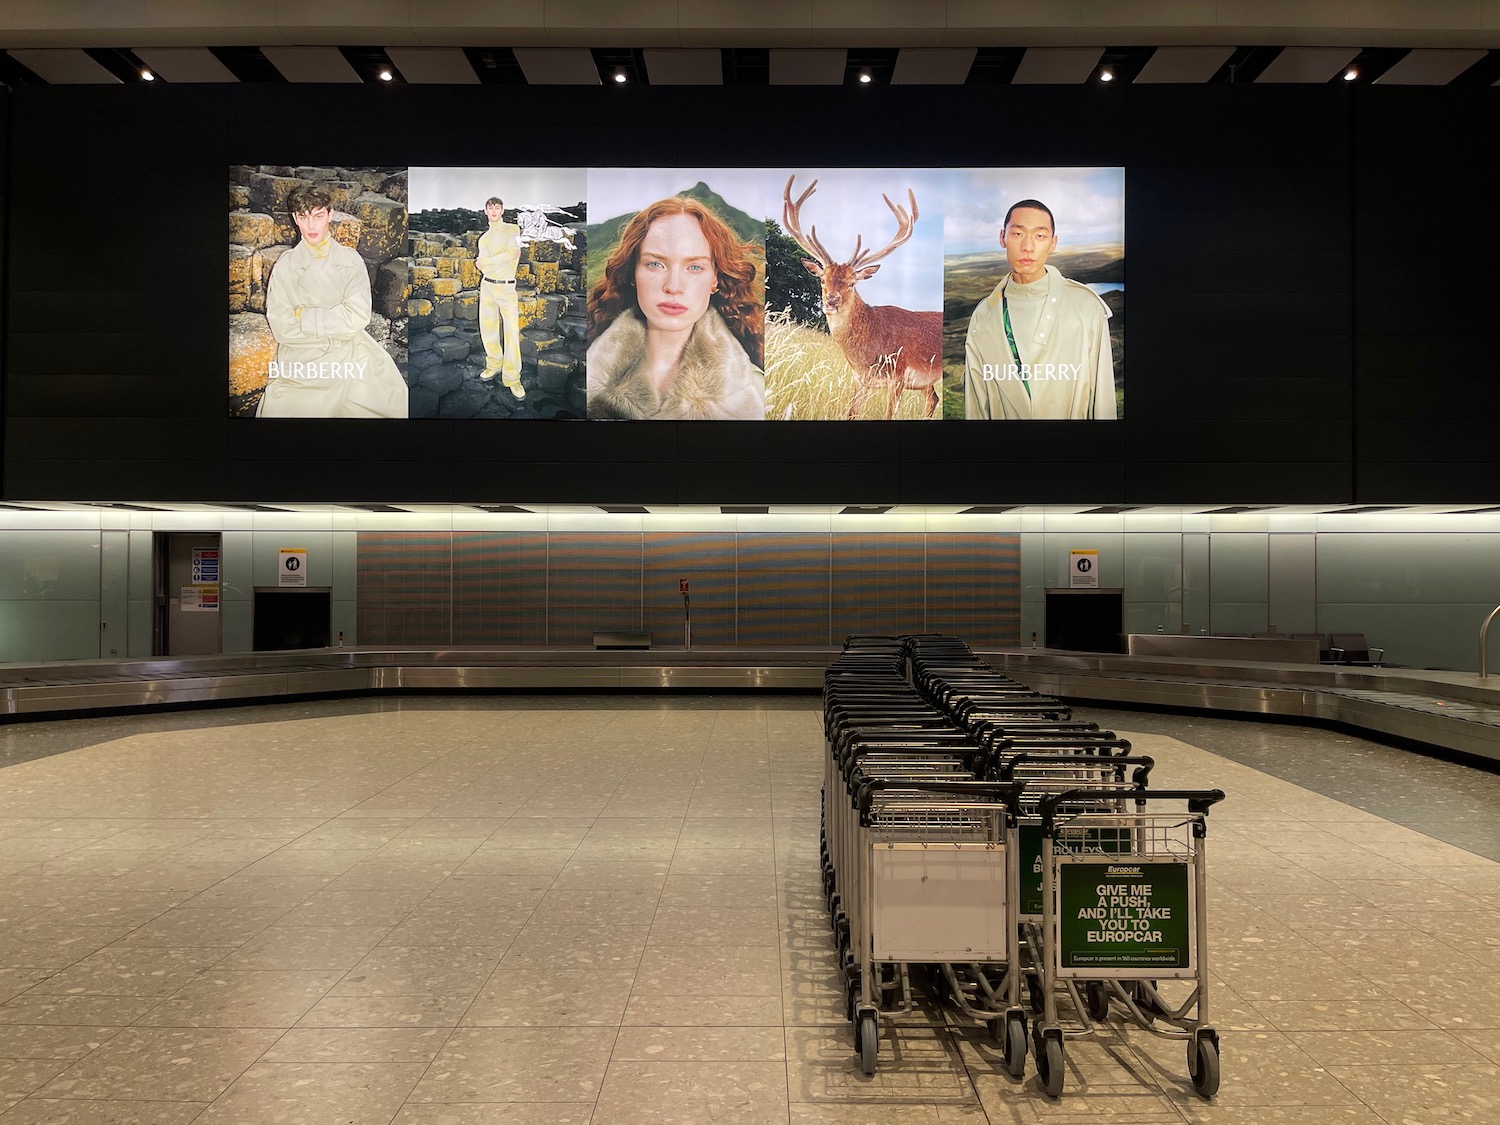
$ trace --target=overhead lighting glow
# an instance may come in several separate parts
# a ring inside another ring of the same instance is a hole
[[[1105,67],[1100,74],[1100,81],[1105,82],[1110,82],[1113,80],[1114,76],[1111,69]]]
[[[869,72],[860,72],[859,81],[863,84],[867,84],[872,81],[872,77]]]
[[[154,74],[151,70],[143,68],[140,74],[141,80],[148,82],[154,81],[156,76]]]
[[[1358,72],[1356,68],[1351,67],[1343,73],[1343,79],[1347,82],[1353,82],[1358,76]]]
[[[393,73],[388,69],[382,69],[379,74],[380,81],[389,82],[393,80]]]
[[[616,72],[614,76],[615,83],[624,84],[627,80],[626,74],[622,70]]]

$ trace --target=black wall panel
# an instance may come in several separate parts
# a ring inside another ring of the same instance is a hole
[[[1355,285],[1359,296],[1354,319],[1356,476],[1359,493],[1401,503],[1433,499],[1494,502],[1500,491],[1500,448],[1494,424],[1500,416],[1500,367],[1495,359],[1494,326],[1500,299],[1494,256],[1500,245],[1495,139],[1500,121],[1500,91],[1427,89],[1401,91],[1376,89],[1356,105],[1354,138],[1355,198]]]
[[[1410,501],[1493,496],[1500,460],[1478,419],[1496,416],[1500,389],[1480,339],[1496,301],[1491,253],[1500,243],[1489,143],[1500,123],[1497,91],[1242,87],[742,88],[288,87],[26,88],[7,96],[4,492],[6,498],[643,503],[1165,503]],[[226,419],[226,167],[231,163],[847,166],[1125,165],[1129,307],[1126,416],[1120,423],[698,424],[279,421]]]

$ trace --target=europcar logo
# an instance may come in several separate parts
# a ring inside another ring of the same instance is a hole
[[[1133,875],[1139,876],[1142,872],[1141,866],[1122,866],[1110,865],[1107,870],[1107,875],[1120,875],[1124,876]]]

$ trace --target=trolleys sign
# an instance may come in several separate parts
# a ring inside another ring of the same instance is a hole
[[[1157,970],[1194,967],[1187,863],[1068,863],[1059,864],[1059,970],[1108,968]]]

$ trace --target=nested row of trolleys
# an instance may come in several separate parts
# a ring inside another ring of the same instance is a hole
[[[1023,1077],[1030,1056],[1045,1093],[1056,1098],[1063,1090],[1067,1038],[1093,1033],[1114,1017],[1186,1044],[1187,1073],[1199,1095],[1211,1098],[1220,1086],[1219,1037],[1210,1020],[1206,877],[1208,813],[1222,791],[1150,788],[1153,761],[1096,724],[1073,721],[1068,707],[990,669],[962,641],[935,635],[855,636],[824,673],[826,759],[822,806],[823,884],[838,948],[855,1050],[867,1076],[878,1069],[882,1022],[913,1013],[926,993],[987,1026],[1012,1077]]]

